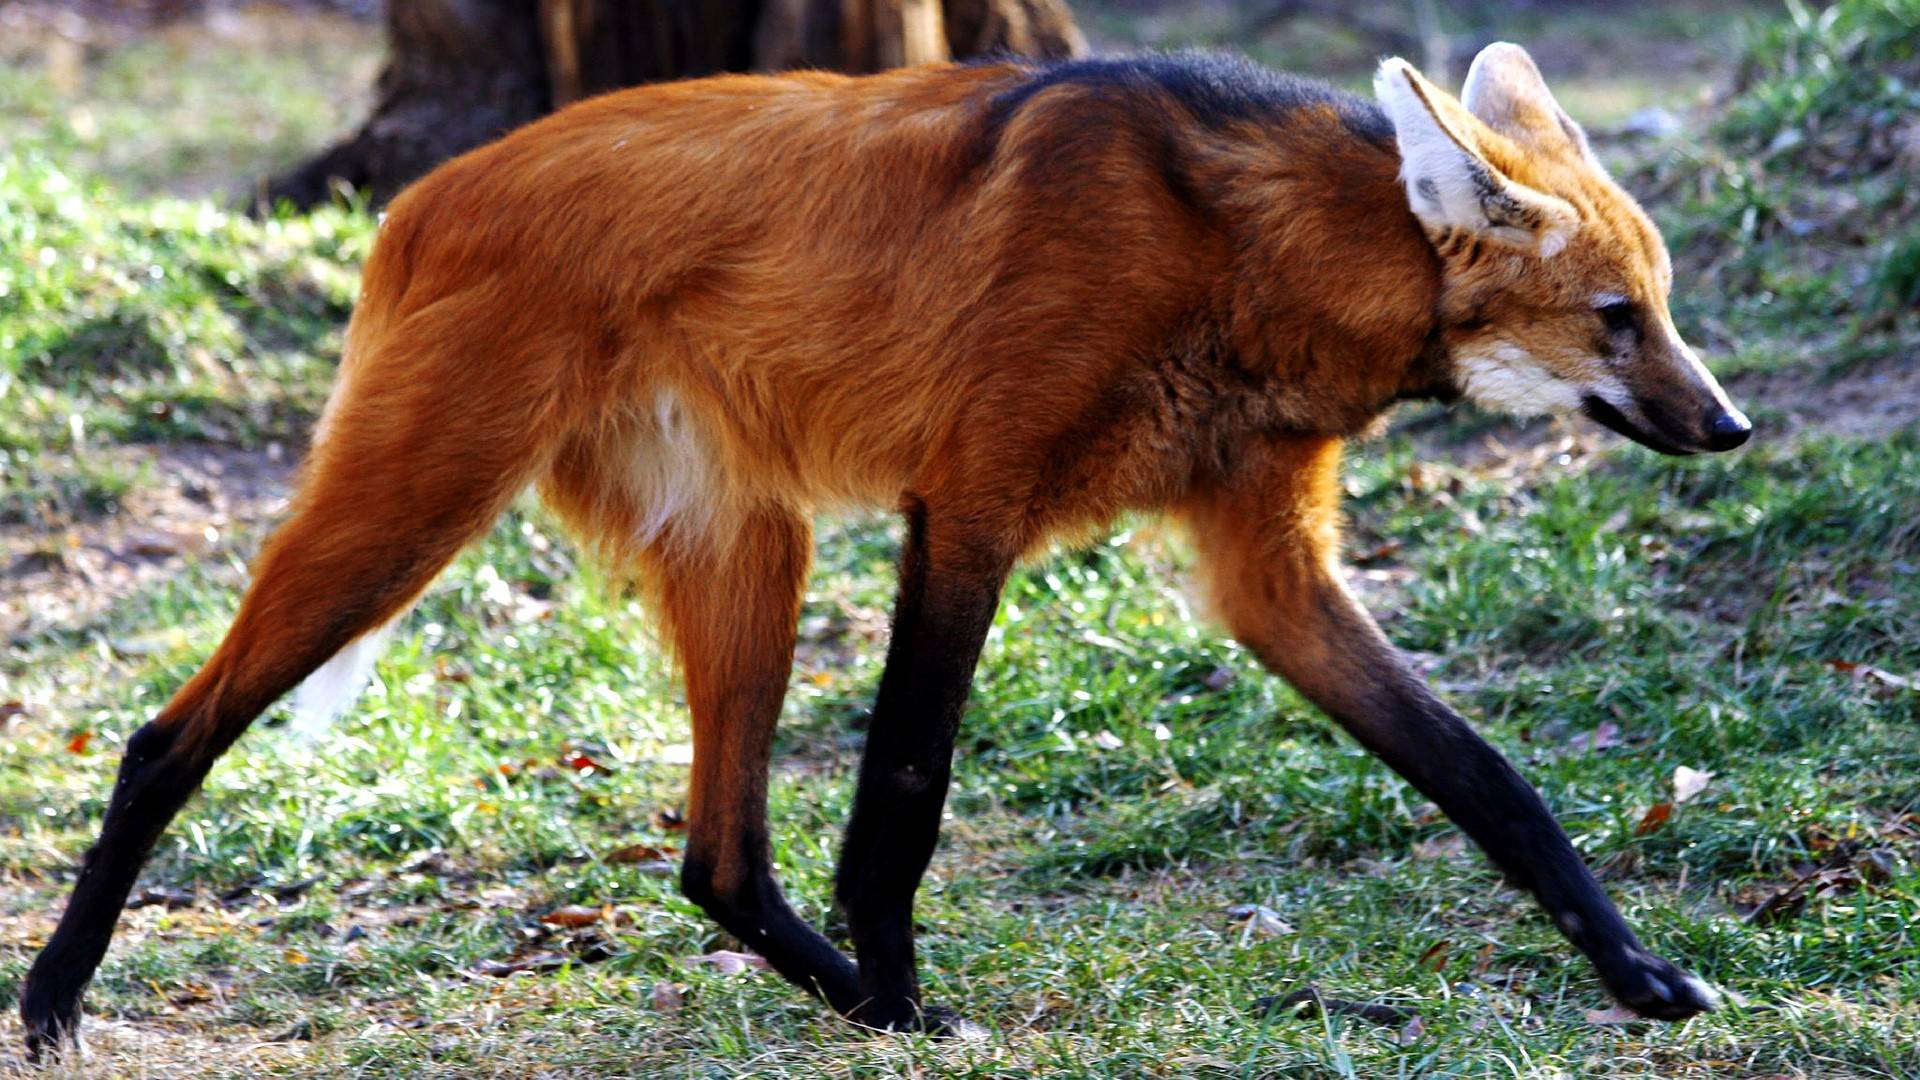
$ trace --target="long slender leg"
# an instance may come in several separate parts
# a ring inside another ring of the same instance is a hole
[[[923,1026],[930,1019],[922,1012],[914,959],[912,902],[936,843],[956,732],[974,670],[1012,559],[1011,554],[974,543],[917,504],[908,510],[908,534],[889,652],[872,717],[838,875],[837,895],[847,916],[859,963],[860,1002],[850,1017],[869,1026],[895,1030]]]
[[[1345,588],[1333,563],[1338,443],[1327,441],[1278,446],[1221,487],[1196,499],[1184,512],[1202,552],[1216,607],[1236,637],[1429,798],[1479,845],[1512,882],[1531,891],[1569,940],[1591,959],[1612,995],[1644,1017],[1678,1020],[1713,1006],[1712,989],[1644,949],[1532,787],[1412,672]]]
[[[401,376],[425,375],[436,357],[415,358],[397,350],[387,366],[361,372],[330,418],[331,433],[313,452],[292,516],[267,542],[234,622],[212,657],[154,718],[130,737],[97,842],[87,853],[60,924],[29,972],[20,1000],[31,1057],[75,1034],[81,996],[102,958],[135,878],[171,818],[258,714],[344,646],[398,614],[461,547],[484,532],[523,484],[538,460],[545,407],[533,389],[512,384],[477,385],[471,378],[373,377],[394,366]]]
[[[682,871],[682,890],[721,926],[767,960],[785,977],[846,1013],[859,999],[854,964],[792,911],[773,877],[767,829],[767,777],[773,734],[790,675],[796,623],[810,557],[810,527],[805,520],[784,511],[764,511],[727,530],[725,553],[670,543],[651,568],[682,664],[693,721],[694,757],[689,803],[688,848]]]

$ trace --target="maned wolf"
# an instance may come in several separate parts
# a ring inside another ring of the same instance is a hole
[[[232,628],[207,663],[129,743],[105,820],[56,933],[29,973],[21,1007],[35,1051],[75,1032],[80,1001],[141,865],[173,814],[258,714],[299,684],[350,693],[386,626],[530,484],[581,538],[644,585],[682,665],[695,736],[683,887],[720,925],[842,1014],[876,1028],[940,1027],[951,1021],[919,999],[910,905],[936,840],[956,727],[1003,580],[1019,558],[1060,537],[1085,536],[1124,511],[1163,510],[1190,531],[1226,629],[1434,802],[1546,910],[1621,1002],[1646,1017],[1680,1019],[1712,1006],[1712,990],[1643,948],[1529,785],[1407,668],[1343,586],[1336,564],[1340,447],[1401,399],[1462,397],[1514,413],[1579,411],[1661,452],[1729,450],[1751,432],[1669,318],[1670,261],[1649,219],[1607,175],[1522,48],[1498,43],[1479,55],[1457,100],[1396,58],[1379,66],[1373,103],[1234,60],[1191,56],[921,67],[858,79],[821,73],[719,78],[627,90],[576,105],[440,167],[393,202],[369,261],[341,372],[286,521],[266,544]],[[816,510],[851,505],[899,507],[908,524],[897,609],[837,881],[857,964],[788,908],[771,871],[765,807],[770,740],[787,683]]]

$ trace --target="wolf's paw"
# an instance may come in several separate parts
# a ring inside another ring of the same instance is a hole
[[[1720,994],[1706,983],[1668,962],[1638,949],[1630,950],[1616,962],[1601,969],[1602,980],[1614,998],[1637,1014],[1648,1019],[1677,1021],[1714,1009],[1720,1001]]]
[[[79,994],[63,995],[44,986],[43,982],[30,978],[22,994],[20,1010],[26,1033],[26,1051],[29,1062],[37,1063],[60,1056],[76,1044],[80,1015]]]
[[[938,1037],[971,1040],[985,1039],[990,1034],[985,1027],[962,1017],[955,1011],[941,1006],[918,1006],[902,1001],[898,1009],[883,1011],[869,1006],[856,1010],[849,1018],[855,1023],[877,1031],[896,1032],[921,1032]]]

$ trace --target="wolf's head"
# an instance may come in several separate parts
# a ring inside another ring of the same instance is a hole
[[[1472,63],[1460,99],[1440,90],[1403,59],[1387,59],[1377,71],[1374,90],[1395,128],[1406,194],[1442,262],[1441,331],[1454,382],[1465,396],[1486,407],[1517,414],[1579,411],[1646,446],[1672,454],[1732,449],[1746,441],[1752,427],[1676,331],[1667,307],[1673,272],[1664,244],[1647,215],[1598,163],[1581,128],[1559,107],[1528,54],[1515,44],[1488,46]]]

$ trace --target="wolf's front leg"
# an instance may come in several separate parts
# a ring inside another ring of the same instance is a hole
[[[1709,986],[1646,950],[1607,897],[1533,788],[1410,670],[1341,582],[1333,560],[1338,538],[1334,529],[1338,444],[1330,440],[1302,440],[1269,445],[1182,509],[1197,542],[1218,612],[1236,637],[1432,801],[1477,843],[1512,882],[1532,892],[1568,939],[1591,959],[1612,996],[1642,1016],[1676,1021],[1713,1007],[1716,996]]]

